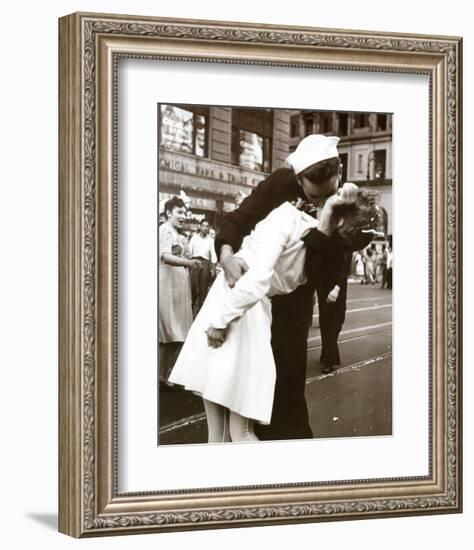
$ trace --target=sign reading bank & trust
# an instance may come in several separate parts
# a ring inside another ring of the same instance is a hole
[[[212,160],[198,157],[189,154],[160,150],[159,169],[163,171],[185,174],[206,180],[218,181],[218,182],[253,188],[266,177],[266,173],[246,169],[241,167]]]

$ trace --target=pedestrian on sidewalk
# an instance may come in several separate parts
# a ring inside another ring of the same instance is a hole
[[[165,391],[170,389],[169,375],[192,323],[191,293],[189,273],[187,268],[195,266],[198,262],[194,260],[187,259],[184,255],[184,246],[183,237],[180,233],[183,228],[187,210],[183,201],[179,197],[175,196],[165,203],[165,213],[167,220],[159,226],[159,251],[160,255],[159,272],[159,373],[160,389]]]
[[[214,248],[214,241],[209,234],[209,222],[204,218],[200,223],[199,232],[192,236],[189,243],[189,254],[192,259],[198,260],[198,265],[191,270],[192,307],[193,313],[193,317],[196,317],[207,295],[211,281],[215,278],[215,273],[217,261],[217,257]]]
[[[363,251],[360,250],[356,252],[354,260],[355,262],[355,273],[356,277],[358,277],[360,281],[360,285],[365,284],[365,262],[363,254]]]
[[[353,205],[351,212],[361,210],[365,200],[354,184],[345,184],[338,193],[327,200],[319,221],[287,202],[271,212],[244,241],[238,256],[246,262],[248,269],[232,288],[227,283],[223,273],[216,279],[200,312],[196,318],[170,377],[171,382],[179,384],[203,397],[209,429],[209,442],[236,441],[258,441],[254,428],[255,422],[268,425],[271,421],[277,372],[271,345],[271,297],[278,295],[288,294],[307,282],[314,292],[314,285],[305,275],[306,248],[313,247],[318,251],[308,261],[319,261],[334,243],[329,237],[336,228],[335,213],[338,207]],[[366,209],[366,213],[354,219],[362,226],[368,225],[373,214]],[[321,273],[315,265],[306,269],[312,273]],[[310,233],[311,237],[306,245],[301,239]]]
[[[387,247],[385,244],[382,247],[382,251],[380,259],[381,282],[381,287],[379,288],[383,289],[387,284],[387,258],[388,254]]]
[[[366,284],[375,285],[375,258],[373,250],[367,247],[364,252],[365,258],[365,264]]]
[[[393,263],[393,254],[392,245],[390,241],[388,248],[387,259],[387,289],[392,289],[392,283]]]

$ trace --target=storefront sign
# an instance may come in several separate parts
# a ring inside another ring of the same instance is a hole
[[[171,152],[164,150],[160,150],[160,170],[190,175],[209,180],[249,187],[254,187],[267,176],[266,174],[223,163],[176,152]]]
[[[217,209],[217,204],[215,200],[207,198],[196,197],[192,196],[186,195],[189,201],[188,205],[190,209],[196,209],[214,211]],[[164,203],[173,197],[175,194],[160,192],[159,195],[160,206],[164,206]]]

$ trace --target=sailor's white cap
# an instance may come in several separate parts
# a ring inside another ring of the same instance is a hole
[[[318,162],[339,156],[337,145],[340,140],[338,137],[315,134],[305,137],[298,145],[295,151],[287,157],[287,161],[292,167],[297,175],[310,166]]]

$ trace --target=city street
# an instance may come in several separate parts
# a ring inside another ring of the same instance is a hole
[[[374,286],[349,283],[346,320],[339,339],[342,364],[340,369],[329,375],[323,374],[319,358],[321,346],[318,324],[318,309],[316,304],[308,342],[308,366],[306,386],[306,397],[309,409],[311,426],[315,437],[336,437],[390,435],[392,430],[392,336],[392,290],[380,290],[380,283]],[[183,391],[160,393],[160,444],[178,444],[205,443],[207,439],[207,427],[201,399],[193,394]]]

